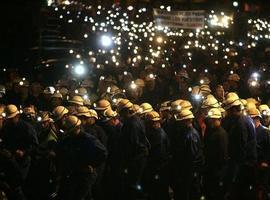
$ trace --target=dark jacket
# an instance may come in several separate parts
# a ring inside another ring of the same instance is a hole
[[[148,161],[148,165],[149,165],[157,169],[161,168],[161,167],[167,163],[168,163],[169,157],[169,140],[167,135],[163,129],[162,128],[158,129],[148,128],[147,131],[147,137],[149,141],[151,147],[149,152]]]
[[[37,148],[38,142],[37,135],[35,129],[28,123],[22,120],[20,120],[17,125],[6,123],[6,125],[5,123],[2,131],[3,135],[3,144],[5,148],[12,152],[14,152],[19,149],[25,151],[26,153],[30,153],[36,146]]]
[[[172,160],[173,164],[177,166],[178,169],[184,169],[182,170],[188,169],[193,170],[191,169],[199,168],[203,163],[203,158],[201,142],[199,134],[196,129],[192,128],[194,127],[188,128],[184,127],[178,124],[171,138],[170,144],[171,142]]]
[[[107,135],[102,127],[96,124],[95,124],[91,126],[88,125],[84,126],[84,131],[90,134],[98,139],[99,139],[100,142],[106,147],[107,147],[107,142],[108,138]]]
[[[265,127],[261,125],[256,128],[257,150],[258,156],[258,163],[265,162],[269,164],[270,164],[270,134],[269,130]]]
[[[205,165],[208,170],[215,170],[215,169],[219,170],[224,167],[225,164],[228,159],[228,136],[226,132],[222,127],[217,127],[219,128],[207,128],[207,131],[205,136],[204,145],[205,161]]]
[[[98,166],[104,162],[107,156],[107,151],[105,147],[95,137],[88,134],[84,132],[80,132],[78,136],[68,136],[62,139],[59,143],[57,149],[57,159],[61,172],[65,174],[72,174],[81,173],[90,166],[94,168]]]
[[[229,142],[228,148],[229,156],[231,161],[239,164],[248,163],[252,164],[256,163],[257,158],[256,145],[256,139],[255,128],[251,118],[246,116],[241,115],[241,116],[226,117],[223,122],[223,125],[222,125],[227,132],[228,134],[228,144]]]
[[[146,133],[144,124],[140,118],[138,116],[134,115],[123,122],[122,132],[121,147],[122,145],[123,158],[125,161],[130,160],[132,160],[142,156],[144,157],[148,149],[148,145],[146,137]]]

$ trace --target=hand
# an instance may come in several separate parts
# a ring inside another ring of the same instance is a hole
[[[15,150],[17,151],[15,152],[17,157],[22,158],[24,156],[24,152],[23,151],[18,149],[19,150]]]

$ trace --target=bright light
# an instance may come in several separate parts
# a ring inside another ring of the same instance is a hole
[[[233,4],[234,7],[238,7],[239,5],[240,4],[236,1],[234,1]]]
[[[256,79],[258,79],[260,75],[259,73],[255,72],[251,75],[251,76]]]
[[[111,46],[113,41],[112,42],[112,38],[111,37],[107,35],[103,35],[101,38],[101,42],[102,46],[107,47]]]
[[[129,6],[126,8],[130,11],[134,10],[133,9],[133,6]]]
[[[132,90],[133,89],[136,89],[137,87],[137,85],[133,82],[135,81],[132,81],[130,86]]]
[[[198,94],[195,94],[194,97],[194,99],[198,101],[201,100],[202,96]]]
[[[83,95],[83,99],[85,100],[88,99],[88,95]]]
[[[76,65],[78,66],[75,66],[74,71],[76,75],[80,76],[84,74],[85,74],[86,71],[84,66],[80,65]]]
[[[39,121],[39,123],[42,119],[43,118],[39,116],[38,118],[37,116],[37,121]]]
[[[162,43],[163,42],[163,38],[161,37],[157,37],[156,41],[159,43]]]

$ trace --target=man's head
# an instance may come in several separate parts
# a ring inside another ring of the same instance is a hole
[[[259,110],[255,108],[253,108],[248,111],[249,116],[253,119],[255,127],[257,128],[261,123],[261,115]]]
[[[19,122],[20,114],[19,110],[18,109],[15,105],[9,104],[11,105],[8,105],[6,106],[4,114],[5,118],[9,123],[16,124]]]
[[[154,129],[157,129],[161,128],[161,124],[160,123],[161,119],[159,114],[157,112],[153,111],[152,111],[146,114],[146,121],[148,126]]]
[[[192,127],[192,124],[194,117],[193,113],[188,109],[183,109],[185,110],[180,110],[178,113],[174,114],[175,120],[185,127],[188,128]]]
[[[59,127],[62,128],[63,124],[63,123],[69,112],[68,109],[63,106],[59,106],[57,107],[53,110],[53,114],[54,120]]]
[[[221,113],[220,109],[216,108],[211,108],[213,109],[210,109],[207,115],[207,119],[208,119],[207,121],[209,126],[212,128],[216,128],[221,126],[222,113]]]
[[[73,115],[69,115],[64,121],[63,126],[63,130],[64,128],[65,133],[71,136],[77,136],[80,132],[81,120],[75,116]]]

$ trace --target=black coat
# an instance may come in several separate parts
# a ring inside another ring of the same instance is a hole
[[[17,125],[7,123],[5,123],[2,131],[3,135],[3,144],[9,151],[14,152],[17,150],[22,150],[27,152],[25,153],[30,153],[38,144],[37,134],[34,128],[28,123],[22,120],[20,120]]]
[[[148,143],[146,137],[146,133],[144,124],[140,118],[138,116],[134,115],[123,122],[122,133],[122,137],[121,142],[123,159],[126,161],[135,159],[142,156],[144,157],[148,149]]]
[[[59,143],[57,147],[57,159],[61,172],[65,174],[81,173],[85,169],[90,165],[93,167],[97,167],[104,162],[107,156],[107,151],[105,147],[95,137],[88,134],[84,132],[80,132],[78,136],[68,136],[62,139]]]
[[[265,162],[269,164],[270,164],[270,134],[269,129],[261,125],[260,126],[256,128],[256,134],[257,144],[258,162]]]
[[[228,159],[228,136],[226,132],[222,127],[217,127],[219,128],[208,128],[206,134],[204,142],[204,147],[205,147],[204,151],[205,155],[205,165],[208,170],[215,170],[215,169],[219,170],[224,167],[225,164]]]

